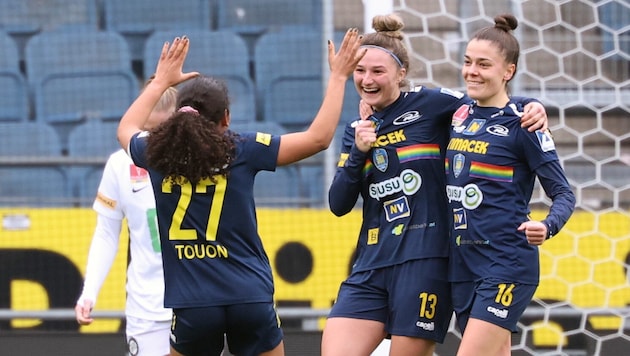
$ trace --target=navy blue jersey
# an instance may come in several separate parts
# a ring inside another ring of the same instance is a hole
[[[552,137],[548,131],[529,132],[520,127],[521,105],[512,101],[502,109],[463,105],[453,116],[451,137],[448,145],[445,164],[447,175],[447,193],[452,224],[451,237],[452,242],[450,276],[452,281],[468,281],[480,278],[492,278],[528,284],[537,284],[539,277],[539,258],[538,247],[528,243],[524,232],[516,230],[520,224],[528,220],[529,204],[536,176],[540,176],[542,186],[554,202],[550,213],[545,222],[552,233],[557,232],[569,218],[574,206],[574,197],[560,165]]]
[[[202,307],[255,302],[272,302],[274,291],[270,264],[258,233],[253,192],[255,175],[261,170],[275,170],[279,147],[280,137],[260,133],[239,135],[236,140],[236,154],[227,178],[217,177],[216,184],[207,179],[193,186],[187,181],[172,182],[146,164],[146,134],[133,135],[129,150],[135,164],[148,170],[154,190],[159,225],[165,276],[165,306],[173,308]]]
[[[344,135],[338,168],[329,191],[330,210],[339,216],[345,214],[353,208],[360,195],[363,199],[363,220],[357,245],[356,258],[353,271],[362,271],[389,266],[416,259],[448,256],[448,230],[447,208],[445,192],[444,156],[449,134],[450,119],[457,108],[470,100],[461,93],[443,89],[422,88],[416,92],[405,92],[392,104],[382,111],[374,113],[371,119],[377,126],[377,141],[368,153],[362,153],[354,145],[354,127],[349,123]]]

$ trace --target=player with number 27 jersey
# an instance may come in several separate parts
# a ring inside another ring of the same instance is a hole
[[[274,290],[270,265],[258,234],[253,192],[255,174],[262,170],[275,171],[277,161],[280,137],[261,133],[251,133],[235,136],[236,154],[227,177],[217,176],[214,182],[208,177],[193,186],[186,180],[169,180],[158,172],[149,168],[157,203],[157,214],[160,221],[160,232],[166,284],[165,305],[172,308],[183,308],[217,306],[243,303],[272,302]],[[146,167],[146,132],[135,134],[130,142],[129,153],[139,167]]]

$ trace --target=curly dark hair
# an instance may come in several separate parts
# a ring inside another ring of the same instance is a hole
[[[178,92],[177,108],[189,107],[195,110],[181,110],[176,112],[166,121],[150,132],[147,141],[147,161],[148,165],[172,180],[176,181],[184,179],[195,185],[206,177],[216,182],[215,177],[219,175],[227,176],[229,172],[229,166],[235,157],[235,136],[221,124],[222,119],[229,113],[229,103],[227,87],[223,81],[210,77],[200,76],[184,84]]]

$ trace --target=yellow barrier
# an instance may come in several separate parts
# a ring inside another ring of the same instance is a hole
[[[0,209],[3,221],[0,240],[0,255],[17,257],[25,265],[20,267],[14,258],[10,269],[3,265],[10,260],[0,258],[0,270],[12,271],[13,276],[3,276],[9,292],[3,297],[1,290],[6,286],[0,285],[0,308],[10,308],[14,310],[43,310],[53,307],[71,307],[78,296],[76,280],[84,274],[87,255],[95,222],[95,213],[89,209]],[[276,286],[276,299],[279,305],[301,305],[316,308],[329,308],[334,300],[339,284],[347,276],[361,220],[360,211],[355,211],[341,218],[335,217],[328,210],[294,209],[259,209],[258,214],[260,232],[274,271]],[[630,285],[623,265],[630,252],[630,218],[622,213],[596,214],[576,212],[563,231],[545,244],[541,250],[541,283],[535,296],[546,301],[563,301],[582,308],[607,308],[624,307],[630,303]],[[121,240],[117,257],[99,296],[97,310],[123,310],[125,297],[124,287],[128,237],[124,236]],[[114,332],[120,329],[120,320],[97,320],[92,326],[80,328],[84,332]],[[616,329],[621,322],[621,318],[592,316],[588,318],[594,329]],[[12,320],[12,328],[29,328],[38,325],[39,320]],[[542,212],[534,212],[534,218],[542,218]],[[35,273],[35,278],[29,278],[25,273]],[[42,276],[34,271],[48,271]]]

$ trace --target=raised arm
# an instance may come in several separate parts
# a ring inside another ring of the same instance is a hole
[[[331,71],[325,95],[321,106],[314,120],[306,131],[282,135],[277,162],[281,166],[293,163],[313,155],[327,148],[332,140],[341,115],[346,82],[361,58],[365,54],[365,50],[359,51],[360,37],[357,29],[349,29],[345,36],[338,53],[335,53],[335,46],[330,40],[328,46],[328,58]]]
[[[119,125],[117,134],[119,143],[123,149],[127,150],[131,137],[136,133],[142,130],[153,109],[160,99],[163,93],[170,87],[199,75],[199,73],[195,72],[183,73],[182,69],[189,47],[189,38],[185,37],[176,37],[171,45],[167,41],[163,47],[157,66],[154,79],[147,85],[136,99],[131,105],[123,116]]]

